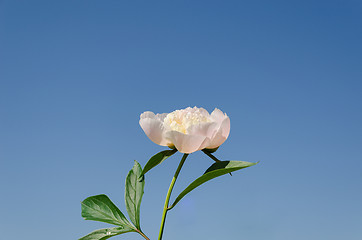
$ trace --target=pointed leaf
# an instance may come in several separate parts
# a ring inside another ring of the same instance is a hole
[[[168,150],[162,151],[156,154],[152,157],[150,159],[146,164],[141,174],[141,176],[142,176],[148,172],[150,170],[156,166],[161,163],[166,159],[171,156],[178,151],[175,149],[171,149],[173,150]]]
[[[220,161],[211,165],[202,176],[198,178],[189,185],[185,190],[181,192],[169,209],[173,208],[184,196],[202,184],[210,180],[222,175],[226,174],[248,167],[249,167],[254,165],[258,163],[253,163],[241,161]]]
[[[125,233],[130,232],[135,232],[135,230],[126,226],[124,227],[115,227],[111,228],[101,229],[96,230],[85,236],[79,239],[80,240],[105,240],[111,237]]]
[[[125,191],[125,202],[127,211],[131,221],[135,225],[137,229],[140,229],[140,207],[142,198],[144,191],[144,185],[145,183],[144,178],[141,177],[142,169],[141,165],[136,161],[135,162],[133,167],[130,171],[126,178]]]
[[[103,195],[98,195],[89,197],[81,203],[82,207],[82,217],[86,220],[92,220],[97,221],[104,222],[125,227],[127,226],[132,227],[132,226],[123,214],[106,195],[102,194]]]

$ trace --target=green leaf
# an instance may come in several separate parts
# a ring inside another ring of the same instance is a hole
[[[85,236],[79,239],[80,240],[105,240],[111,237],[125,233],[130,232],[135,232],[135,230],[126,226],[124,227],[115,227],[111,228],[101,229],[96,230]]]
[[[211,165],[202,176],[198,178],[189,185],[185,190],[181,192],[175,200],[173,204],[169,207],[169,209],[173,208],[184,196],[202,184],[210,180],[222,175],[226,174],[248,167],[249,167],[254,165],[258,163],[253,163],[241,161],[220,161]]]
[[[144,185],[145,183],[144,178],[141,177],[142,169],[141,165],[140,165],[136,160],[132,169],[131,169],[126,178],[125,191],[125,202],[127,211],[131,221],[135,225],[137,229],[140,229],[140,207],[142,198],[144,191]]]
[[[128,226],[129,227],[133,227],[126,218],[123,214],[106,195],[102,194],[103,195],[98,195],[89,197],[82,202],[82,217],[86,220],[92,220],[97,221],[104,222],[124,227]]]
[[[148,172],[150,170],[156,166],[161,163],[166,159],[171,156],[178,151],[175,149],[171,149],[173,150],[168,150],[162,151],[156,154],[152,157],[150,159],[146,164],[141,174],[141,176],[142,176]]]

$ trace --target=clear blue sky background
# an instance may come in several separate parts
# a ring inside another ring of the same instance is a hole
[[[135,159],[144,165],[151,156],[165,148],[150,142],[138,124],[139,116],[143,111],[168,112],[189,106],[203,107],[211,111],[217,106],[231,117],[231,135],[215,156],[225,160],[261,161],[258,165],[212,181],[193,192],[168,214],[164,240],[204,239],[291,240],[322,240],[362,240],[362,4],[360,0],[266,1],[131,1],[111,0],[33,1],[1,0],[0,8],[0,239],[68,240],[76,239],[106,224],[82,220],[80,213],[80,202],[88,196],[105,193],[124,211],[124,180]],[[181,156],[177,153],[147,175],[144,199],[141,210],[143,230],[153,239],[157,238],[163,202],[171,178]],[[176,185],[173,197],[204,171],[213,162],[198,151],[189,157]],[[136,234],[120,235],[114,239],[142,239]]]

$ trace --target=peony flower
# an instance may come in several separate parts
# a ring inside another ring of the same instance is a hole
[[[141,114],[139,123],[146,135],[155,143],[162,146],[167,146],[171,148],[176,148],[179,152],[186,153],[190,153],[204,149],[214,149],[220,146],[228,137],[230,130],[230,121],[229,117],[217,108],[210,114],[205,109],[196,107],[192,108],[188,107],[189,108],[174,111],[170,113],[156,114],[148,111]]]

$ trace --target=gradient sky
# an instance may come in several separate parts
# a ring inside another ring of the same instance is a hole
[[[89,196],[105,193],[124,212],[124,180],[135,159],[144,166],[150,156],[166,148],[152,143],[144,134],[138,123],[140,114],[148,110],[160,113],[191,106],[203,107],[211,112],[216,106],[227,113],[231,120],[231,136],[214,155],[223,160],[261,161],[258,165],[215,179],[189,194],[168,214],[164,240],[200,239],[271,240],[358,240],[362,239],[362,6],[361,0],[249,1],[149,1],[93,0],[33,1],[0,0],[0,234],[2,239],[59,240],[76,239],[108,224],[82,220],[80,213],[80,202]],[[145,192],[141,210],[141,224],[144,231],[152,240],[157,238],[164,198],[172,176],[181,157],[179,152],[147,174]],[[197,151],[188,158],[175,187],[173,198],[213,162],[203,154]],[[142,238],[132,233],[112,238],[134,240]]]

